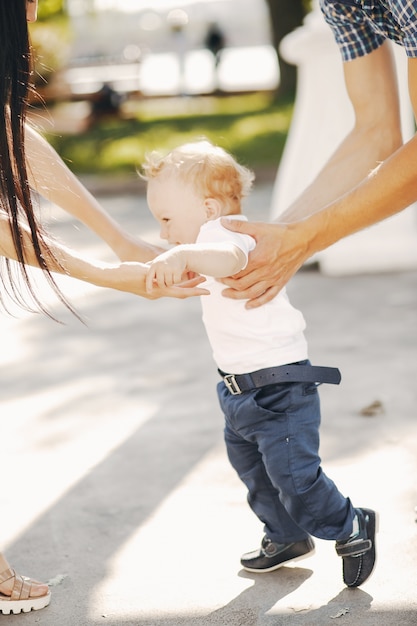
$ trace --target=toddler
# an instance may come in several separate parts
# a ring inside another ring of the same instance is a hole
[[[236,274],[246,266],[249,253],[256,246],[253,237],[223,228],[221,216],[242,220],[241,202],[251,189],[254,175],[223,149],[204,140],[180,146],[165,156],[154,153],[148,155],[143,167],[143,176],[147,181],[147,199],[150,210],[160,225],[160,236],[174,246],[148,263],[147,288],[151,292],[154,285],[169,286],[181,282],[189,272],[204,275],[210,295],[201,296],[204,323],[221,379],[217,388],[220,405],[225,417],[224,435],[229,460],[248,490],[248,503],[264,526],[264,535],[259,549],[242,555],[241,564],[249,572],[268,572],[314,553],[313,537],[335,541],[336,553],[343,558],[343,580],[348,587],[358,587],[371,575],[375,561],[376,514],[372,509],[354,507],[322,470],[319,454],[320,407],[317,386],[321,383],[339,384],[341,375],[337,369],[310,365],[304,332],[305,322],[302,314],[291,305],[284,289],[271,301],[258,308],[246,309],[244,301],[222,297],[223,285],[215,279]]]

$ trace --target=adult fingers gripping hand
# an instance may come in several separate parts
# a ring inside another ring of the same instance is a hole
[[[204,277],[199,276],[194,278],[172,286],[170,287],[160,287],[154,285],[151,292],[146,294],[149,300],[157,299],[163,297],[172,297],[180,299],[196,296],[209,295],[209,290],[201,288],[197,286],[206,280]]]
[[[95,284],[109,287],[139,295],[151,300],[157,299],[163,297],[171,297],[183,299],[188,297],[206,295],[210,292],[206,289],[202,289],[199,285],[205,281],[204,277],[198,276],[188,279],[184,279],[177,284],[170,286],[159,286],[154,283],[150,292],[148,292],[146,283],[149,267],[145,264],[130,262],[125,262],[116,267],[106,265],[104,271],[100,272],[100,279],[94,281]]]
[[[271,300],[285,285],[302,264],[307,256],[295,238],[290,224],[276,224],[223,219],[222,224],[231,230],[252,236],[256,242],[256,246],[249,256],[249,261],[246,268],[234,276],[220,279],[220,281],[228,287],[223,292],[224,296],[234,299],[247,299],[246,308],[255,308]]]

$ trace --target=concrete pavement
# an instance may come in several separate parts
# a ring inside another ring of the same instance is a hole
[[[417,503],[417,424],[415,412],[417,363],[417,271],[329,278],[311,269],[298,273],[289,287],[290,298],[305,314],[312,362],[340,367],[343,376],[340,387],[322,386],[322,466],[354,504],[379,510],[378,563],[374,575],[358,590],[347,590],[341,580],[341,564],[332,543],[316,540],[316,555],[295,565],[264,575],[245,574],[239,566],[240,553],[257,547],[263,530],[245,502],[245,491],[227,462],[222,439],[222,419],[215,392],[217,377],[200,318],[199,300],[178,301],[166,299],[154,302],[65,280],[61,283],[89,325],[83,326],[56,305],[53,310],[67,323],[61,326],[37,314],[2,319],[1,388],[2,440],[2,542],[12,564],[23,573],[51,581],[53,598],[49,608],[26,615],[0,616],[1,626],[95,626],[99,624],[114,626],[324,626],[350,624],[356,626],[409,626],[417,624],[416,564],[417,536],[414,507]],[[103,204],[123,225],[145,237],[156,238],[156,228],[147,211],[143,195],[103,196]],[[67,243],[101,258],[111,258],[100,242],[58,213],[54,231]],[[251,219],[267,219],[272,186],[260,184],[247,202]],[[375,410],[366,410],[377,401]]]

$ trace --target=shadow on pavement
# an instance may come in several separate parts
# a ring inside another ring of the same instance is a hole
[[[126,616],[121,605],[119,617],[104,614],[98,622],[99,609],[90,617],[92,604],[98,605],[97,589],[108,576],[114,556],[169,497],[210,451],[222,444],[222,420],[215,393],[217,376],[200,318],[200,302],[165,300],[150,302],[124,294],[96,290],[83,299],[79,308],[89,323],[87,328],[65,315],[66,327],[36,315],[18,322],[18,332],[26,357],[13,359],[1,368],[2,403],[25,400],[36,403],[38,396],[55,397],[53,403],[40,411],[34,428],[36,453],[65,446],[77,430],[95,429],[98,447],[102,433],[100,416],[114,416],[115,437],[127,416],[151,406],[148,416],[74,483],[68,485],[50,505],[16,536],[6,553],[18,569],[30,560],[37,576],[65,573],[63,583],[54,589],[54,599],[48,610],[21,616],[2,616],[3,625],[86,626],[102,623],[111,626],[175,626],[191,624],[198,626],[275,626],[284,625],[325,626],[336,623],[334,617],[345,605],[358,626],[416,624],[417,610],[407,587],[400,609],[385,607],[364,590],[342,590],[326,602],[311,596],[305,603],[305,610],[291,610],[291,597],[285,610],[276,604],[312,581],[312,569],[288,568],[258,578],[240,574],[255,583],[237,594],[233,589],[226,604],[209,609],[196,607],[184,588],[184,604],[192,607],[171,614],[168,607],[162,616],[157,605],[152,616],[140,608],[140,593],[137,599],[137,617]],[[323,421],[322,456],[357,495],[363,490],[388,509],[387,492],[401,516],[409,503],[414,474],[400,465],[375,469],[366,461],[381,449],[388,465],[390,450],[398,451],[398,458],[414,457],[417,432],[415,416],[417,273],[329,279],[315,272],[300,272],[289,289],[291,301],[305,313],[311,360],[317,364],[339,366],[344,380],[338,389],[322,388]],[[395,566],[388,558],[379,565],[384,573],[378,599],[387,600],[397,576]],[[376,417],[365,418],[359,410],[377,397],[385,411]],[[154,558],[164,571],[170,558],[155,541]],[[401,531],[393,543],[387,529],[387,555],[401,540]],[[58,463],[48,470],[55,479],[66,469]],[[387,485],[387,475],[395,470],[399,473],[394,485]],[[146,564],[137,553],[137,567],[146,577]],[[182,579],[181,566],[171,571],[176,583]],[[408,582],[411,586],[411,566],[415,563],[410,552]],[[183,534],[184,550],[195,549],[186,544],[186,527]],[[214,537],[209,545],[202,544],[202,552],[217,543]],[[405,533],[401,550],[409,552]],[[76,447],[71,463],[78,464]],[[159,592],[163,605],[164,587]]]

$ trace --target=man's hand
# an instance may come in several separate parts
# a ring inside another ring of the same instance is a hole
[[[222,225],[233,231],[251,235],[256,241],[256,246],[249,256],[249,262],[246,268],[234,276],[219,280],[228,287],[222,294],[233,299],[247,299],[246,308],[256,308],[273,299],[309,256],[300,244],[296,235],[296,224],[272,224],[257,222],[253,223],[222,218]]]

